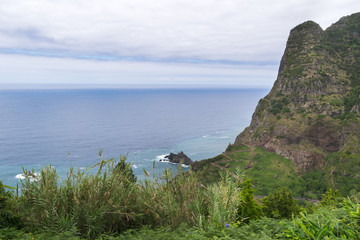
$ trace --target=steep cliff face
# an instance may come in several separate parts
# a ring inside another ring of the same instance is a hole
[[[343,18],[324,31],[319,25],[311,21],[307,21],[291,30],[283,57],[282,57],[277,78],[269,94],[260,100],[252,118],[251,124],[236,139],[234,145],[245,143],[254,146],[260,146],[292,160],[298,171],[303,172],[326,166],[326,158],[330,153],[342,151],[359,154],[360,148],[360,30],[360,12]]]

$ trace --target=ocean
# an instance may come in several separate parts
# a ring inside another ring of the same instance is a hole
[[[250,122],[252,114],[259,99],[265,96],[269,89],[147,89],[140,90],[110,89],[64,89],[60,90],[0,90],[0,179],[5,185],[16,186],[20,181],[22,168],[37,172],[45,166],[50,165],[55,167],[61,178],[65,178],[67,171],[71,167],[84,169],[100,161],[99,150],[103,150],[103,158],[117,158],[121,155],[127,155],[129,160],[133,165],[133,170],[140,180],[144,178],[143,169],[151,171],[155,160],[157,174],[167,168],[177,169],[175,164],[158,162],[162,156],[171,152],[176,153],[182,151],[195,161],[213,157],[223,152],[229,143],[233,142],[235,138]]]

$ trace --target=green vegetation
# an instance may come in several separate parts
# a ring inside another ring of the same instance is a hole
[[[359,86],[355,88],[344,98],[345,113],[343,114],[348,114],[350,113],[352,108],[356,105],[359,105],[360,103],[360,86]]]
[[[200,161],[195,163],[194,170],[196,170],[203,184],[210,184],[219,179],[220,173],[225,171],[216,166],[224,167],[229,172],[234,172],[239,169],[245,173],[245,175],[251,179],[254,186],[256,195],[267,195],[272,192],[279,190],[283,187],[290,189],[297,196],[303,196],[306,192],[306,188],[301,175],[296,174],[296,170],[291,161],[279,155],[272,152],[269,152],[259,147],[251,148],[245,145],[232,145],[227,148],[226,152],[213,158]],[[319,194],[325,193],[325,190]]]
[[[305,185],[305,191],[313,198],[317,198],[327,190],[328,186],[327,182],[323,180],[325,179],[325,172],[320,170],[313,170],[315,171],[308,172],[303,175],[302,178]]]
[[[360,153],[354,153],[355,150],[351,149],[351,151],[346,151],[336,152],[329,155],[326,160],[328,162],[328,166],[322,171],[326,174],[324,179],[330,183],[329,186],[330,187],[338,189],[341,195],[345,195],[352,191],[360,191],[360,183],[359,179],[360,165]],[[355,144],[354,148],[359,148]]]
[[[269,112],[273,113],[275,115],[282,112],[285,113],[290,112],[290,109],[288,108],[284,108],[285,106],[289,104],[289,100],[285,97],[282,97],[282,98],[274,100],[271,101],[271,106],[269,110]]]
[[[20,227],[18,217],[13,210],[10,200],[13,196],[11,192],[10,191],[6,191],[6,188],[11,189],[10,187],[3,185],[1,181],[0,182],[0,228],[5,227]]]
[[[262,215],[262,211],[260,205],[258,204],[254,198],[254,190],[250,179],[246,179],[243,183],[242,185],[241,198],[241,202],[238,209],[240,220],[244,219],[247,221],[260,218]]]
[[[238,167],[250,177],[255,187],[255,195],[268,195],[285,187],[292,190],[293,196],[317,199],[329,188],[336,189],[343,196],[352,191],[360,191],[360,112],[360,13],[355,13],[340,20],[325,30],[312,21],[308,21],[292,29],[286,47],[279,70],[279,74],[270,93],[259,101],[250,125],[237,137],[233,147],[217,157],[199,163],[199,169],[195,166],[202,178],[203,183],[210,183],[224,171],[232,172]],[[243,144],[248,144],[255,147],[246,151],[240,151],[235,148]],[[278,156],[274,152],[287,157],[288,159]]]
[[[162,175],[150,177],[143,182],[136,182],[130,164],[125,163],[125,158],[121,156],[120,161],[113,159],[107,160],[103,159],[97,164],[85,171],[70,169],[65,180],[60,181],[55,169],[50,167],[43,168],[34,181],[28,171],[24,170],[25,180],[22,181],[21,196],[16,197],[1,188],[1,214],[6,213],[2,210],[5,206],[13,216],[18,216],[17,220],[18,224],[14,224],[6,219],[0,227],[18,227],[22,226],[24,231],[30,230],[42,234],[57,234],[64,233],[89,239],[99,238],[102,234],[118,234],[129,229],[137,229],[143,226],[176,228],[185,223],[189,226],[194,226],[204,229],[210,227],[221,226],[239,219],[238,208],[241,201],[239,184],[242,180],[241,175],[235,178],[230,178],[227,174],[221,175],[221,181],[210,186],[203,186],[195,175],[181,170],[181,164],[177,175],[166,169]],[[91,168],[98,171],[94,174],[90,173]],[[145,172],[146,176],[150,176],[149,172]],[[1,238],[8,239],[3,235]]]
[[[294,196],[315,199],[320,198],[326,191],[329,188],[337,189],[341,195],[346,196],[350,191],[360,192],[360,183],[358,174],[360,171],[360,153],[354,153],[359,149],[357,144],[356,136],[354,140],[350,140],[354,145],[347,144],[344,150],[330,154],[325,158],[326,164],[322,169],[315,169],[311,171],[303,172],[298,171],[294,165],[290,160],[272,152],[269,152],[259,147],[251,148],[245,145],[231,145],[227,148],[226,152],[211,159],[207,159],[196,163],[194,167],[201,180],[204,185],[216,182],[222,172],[234,173],[240,169],[247,177],[251,178],[255,191],[255,195],[268,195],[279,190],[283,187],[291,190]],[[318,115],[314,124],[321,125],[324,119],[324,115]],[[278,136],[279,140],[282,137]]]
[[[273,218],[290,218],[294,215],[297,215],[299,211],[299,208],[294,199],[292,193],[285,188],[282,188],[284,189],[275,192],[269,195],[263,199],[262,204],[263,211],[265,216]]]
[[[250,178],[243,181],[244,175],[239,173],[235,175],[223,174],[217,183],[205,186],[200,183],[196,174],[182,171],[180,166],[177,176],[167,170],[161,175],[141,182],[133,181],[129,164],[122,158],[119,163],[116,159],[104,160],[94,166],[98,171],[93,175],[86,171],[69,171],[68,178],[60,183],[55,169],[48,167],[43,169],[35,181],[30,181],[31,177],[27,176],[23,182],[21,196],[15,196],[1,186],[1,210],[6,209],[10,215],[15,216],[14,221],[2,222],[0,229],[0,239],[77,239],[90,239],[117,240],[124,239],[323,239],[327,237],[331,239],[359,239],[360,210],[360,194],[353,193],[349,198],[340,198],[337,192],[329,189],[319,205],[312,205],[310,210],[302,207],[302,211],[289,190],[283,189],[273,193],[263,199],[260,205],[254,200],[254,190]],[[122,163],[124,167],[122,172],[118,170]]]

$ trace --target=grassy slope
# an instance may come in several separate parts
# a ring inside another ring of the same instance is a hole
[[[197,171],[198,176],[203,180],[203,183],[208,184],[215,182],[219,179],[220,173],[222,171],[228,171],[234,173],[238,170],[239,171],[244,172],[247,177],[251,178],[255,187],[255,193],[258,195],[266,195],[285,186],[291,190],[296,195],[301,195],[304,191],[302,176],[296,175],[295,170],[290,160],[287,159],[281,156],[258,147],[252,149],[244,145],[240,146],[231,146],[226,152],[215,157],[197,162],[194,167]],[[226,169],[218,168],[220,166]]]
[[[201,180],[205,184],[210,184],[216,182],[220,179],[220,172],[226,172],[234,173],[237,171],[243,172],[247,177],[251,178],[255,188],[256,195],[267,195],[285,186],[292,191],[295,196],[303,196],[311,198],[318,198],[329,188],[336,188],[344,197],[352,191],[360,192],[360,153],[351,149],[359,146],[352,146],[350,142],[340,151],[330,154],[326,158],[326,163],[323,168],[301,174],[294,166],[290,160],[272,152],[267,151],[259,147],[251,148],[244,145],[230,147],[223,153],[213,158],[200,161],[195,164],[194,169]],[[354,144],[359,141],[353,141]]]

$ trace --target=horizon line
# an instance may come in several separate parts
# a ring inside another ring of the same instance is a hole
[[[269,89],[273,86],[267,85],[241,85],[233,84],[229,85],[213,84],[174,84],[76,84],[58,83],[54,84],[30,83],[0,83],[0,90],[61,90],[74,89],[72,90],[93,89],[122,89],[127,90],[135,89],[133,90],[150,89],[186,89],[213,89],[211,90],[220,89]]]

